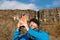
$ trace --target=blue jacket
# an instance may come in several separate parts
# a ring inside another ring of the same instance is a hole
[[[47,33],[40,30],[36,30],[36,31],[31,28],[29,28],[28,32],[24,35],[20,37],[18,36],[22,33],[20,32],[15,29],[14,32],[13,37],[12,35],[12,40],[29,40],[29,36],[31,35],[32,36],[32,40],[49,40],[48,34]]]

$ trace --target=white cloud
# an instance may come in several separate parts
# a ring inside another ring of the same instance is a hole
[[[32,4],[25,4],[20,2],[14,1],[5,1],[0,5],[0,9],[23,9],[21,10],[28,9],[36,9],[37,8],[36,5],[31,3]]]

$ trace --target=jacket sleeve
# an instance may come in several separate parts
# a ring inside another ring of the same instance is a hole
[[[28,33],[33,36],[39,39],[40,40],[49,40],[48,34],[44,32],[40,32],[42,33],[34,31],[32,28],[29,28]]]
[[[19,35],[22,33],[20,32],[16,29],[14,29],[14,34],[13,32],[12,40],[18,40],[19,39]]]

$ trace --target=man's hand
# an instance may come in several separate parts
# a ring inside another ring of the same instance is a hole
[[[27,22],[26,16],[22,16],[22,17],[19,21],[17,26],[17,30],[19,30],[21,26],[26,26],[24,27],[28,32],[29,28]]]
[[[21,25],[22,27],[22,23],[19,19],[19,21],[17,25],[17,30],[20,30]]]
[[[27,23],[23,23],[23,24],[28,32],[29,28]]]
[[[27,22],[25,24],[23,21],[19,21],[17,25],[17,30],[20,30],[20,27],[23,26],[24,26],[24,27],[28,32],[29,28]]]

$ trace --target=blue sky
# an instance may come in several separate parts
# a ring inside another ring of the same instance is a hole
[[[37,10],[41,9],[50,8],[60,7],[60,0],[0,0],[0,9],[19,9],[24,10],[28,9]]]

